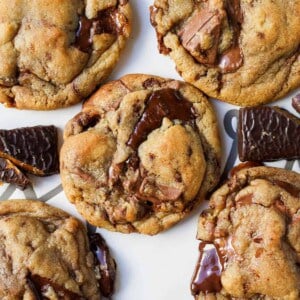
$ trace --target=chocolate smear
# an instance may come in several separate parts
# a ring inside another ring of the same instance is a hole
[[[3,158],[0,158],[0,181],[12,184],[16,184],[19,188],[23,190],[32,183],[30,181],[13,163],[12,163],[7,159]]]
[[[259,107],[249,107],[240,109],[239,113],[238,128],[238,150],[240,161],[254,161],[258,162],[263,161],[269,161],[281,159],[300,159],[300,119],[285,110],[278,107],[273,107],[261,106]]]
[[[192,295],[196,296],[200,294],[201,292],[206,294],[209,293],[215,293],[219,292],[222,288],[221,279],[221,274],[223,270],[223,260],[221,254],[216,246],[212,243],[205,242],[201,241],[199,245],[200,256],[192,279],[191,285],[191,289]]]
[[[44,176],[58,173],[59,169],[58,156],[58,147],[57,143],[58,141],[57,130],[55,126],[37,126],[33,127],[27,127],[9,130],[0,130],[0,157],[8,159],[17,166],[29,172],[39,176]]]
[[[101,294],[106,297],[108,297],[112,295],[114,291],[114,284],[116,276],[116,266],[115,262],[111,256],[107,245],[104,239],[103,239],[99,233],[89,234],[90,246],[91,250],[94,254],[95,258],[95,264],[98,268],[100,273],[100,277],[98,280],[100,287]]]

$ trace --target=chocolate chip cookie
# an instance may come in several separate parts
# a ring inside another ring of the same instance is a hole
[[[171,1],[161,0],[155,0],[151,10],[151,21],[156,30],[160,52],[169,55],[175,62],[177,70],[186,81],[193,84],[210,96],[230,103],[242,106],[250,106],[270,102],[283,96],[293,89],[300,86],[300,1],[287,1],[277,0],[273,1],[219,0],[175,0]]]
[[[61,174],[64,191],[71,202],[75,204],[79,212],[93,225],[124,233],[135,232],[155,234],[170,227],[182,219],[198,204],[202,201],[206,193],[214,187],[220,176],[220,140],[214,111],[207,99],[199,90],[184,82],[147,75],[137,74],[125,76],[119,80],[111,82],[103,86],[88,100],[84,104],[82,112],[69,121],[65,129],[65,139],[61,152]]]
[[[90,94],[110,73],[117,62],[121,51],[124,47],[130,32],[130,23],[131,15],[128,0],[73,1],[47,0],[30,1],[24,0],[17,1],[3,0],[0,4],[1,15],[0,24],[0,101],[6,105],[22,109],[30,109],[45,110],[68,106],[77,103]]]
[[[210,202],[210,208],[202,213],[199,220],[198,231],[198,238],[202,240],[199,247],[200,251],[200,258],[191,284],[192,292],[196,299],[300,299],[300,174],[282,169],[262,166],[253,166],[249,163],[245,163],[232,170],[231,179],[212,195]]]
[[[0,299],[46,299],[53,300],[57,299],[74,300],[101,300],[100,288],[104,279],[107,283],[105,293],[110,283],[108,273],[113,274],[114,270],[114,263],[108,252],[107,246],[100,236],[95,234],[91,237],[89,242],[85,228],[79,221],[61,210],[38,201],[28,200],[9,200],[0,202],[0,237],[1,241],[0,250]],[[96,257],[97,253],[101,259],[101,266]],[[94,255],[92,251],[96,250]]]

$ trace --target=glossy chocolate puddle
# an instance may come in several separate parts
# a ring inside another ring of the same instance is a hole
[[[191,291],[194,296],[198,295],[202,292],[206,294],[209,293],[215,293],[220,292],[222,288],[221,279],[221,274],[223,270],[224,261],[220,252],[217,246],[212,243],[204,242],[201,241],[199,245],[199,250],[200,254],[198,262],[192,279],[191,286]]]

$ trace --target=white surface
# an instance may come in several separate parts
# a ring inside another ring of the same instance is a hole
[[[198,254],[198,243],[195,239],[198,215],[201,210],[199,207],[191,216],[173,228],[156,236],[152,237],[135,234],[127,235],[100,230],[107,241],[117,262],[118,268],[118,276],[117,289],[113,299],[120,300],[163,300],[170,299],[175,300],[192,299],[189,287],[190,281]],[[179,75],[175,71],[174,63],[168,58],[158,53],[155,34],[149,20],[149,7],[153,0],[131,0],[134,18],[132,35],[127,47],[110,79],[116,79],[128,73],[146,73],[180,79]],[[80,111],[81,104],[69,108],[49,112],[21,111],[0,107],[0,128],[12,128],[45,124],[55,124],[62,131],[66,122]],[[219,119],[219,124],[223,141],[224,153],[223,166],[231,148],[232,140],[225,132],[223,124],[224,115],[229,110],[239,108],[213,100]],[[40,197],[60,184],[59,176],[53,176],[46,178],[34,178],[36,197]],[[77,216],[76,210],[68,202],[64,194],[60,193],[48,202],[64,209]],[[278,101],[275,105],[283,106],[295,113],[291,106],[290,96],[284,100]],[[25,194],[16,190],[9,198],[26,198]],[[285,167],[286,162],[282,161],[268,165]],[[0,189],[0,195],[7,191],[8,185],[3,185]],[[294,164],[294,170],[299,171],[299,161]]]

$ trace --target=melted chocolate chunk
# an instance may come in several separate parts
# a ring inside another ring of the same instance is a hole
[[[223,270],[223,261],[222,256],[218,249],[214,244],[206,242],[200,242],[199,248],[200,254],[198,262],[192,279],[191,286],[191,291],[194,296],[199,295],[201,292],[205,294],[210,293],[215,293],[219,292],[222,288],[221,281],[221,274]]]
[[[232,47],[224,52],[220,58],[218,67],[222,70],[223,73],[228,73],[233,72],[239,68],[242,64],[243,63],[243,59],[240,48],[237,45],[236,47]]]
[[[58,156],[58,149],[57,142],[58,140],[56,127],[52,126],[36,126],[34,127],[27,127],[9,130],[0,130],[0,157],[6,158],[22,169],[39,176],[44,176],[58,173],[59,169]]]
[[[153,92],[148,99],[146,103],[146,107],[140,119],[137,123],[127,143],[132,149],[136,150],[143,141],[145,141],[149,133],[161,126],[162,120],[166,117],[172,120],[178,119],[184,122],[193,122],[195,117],[193,111],[193,107],[192,103],[187,100],[180,95],[180,93],[173,89],[168,88],[166,89],[158,90]]]
[[[243,56],[241,50],[239,46],[239,39],[243,17],[240,4],[240,0],[226,0],[225,5],[230,26],[233,32],[233,39],[230,48],[225,51],[219,58],[219,67],[222,71],[222,73],[228,73],[233,72],[238,69],[242,65],[243,61]]]
[[[90,234],[89,237],[90,243],[90,247],[95,256],[95,264],[99,267],[100,277],[98,280],[100,287],[101,294],[106,297],[108,297],[112,295],[114,291],[114,285],[116,274],[116,266],[115,262],[111,256],[107,245],[105,241],[100,234],[94,233],[96,234]]]
[[[300,119],[286,111],[277,107],[262,107],[244,108],[240,109],[238,125],[238,147],[239,157],[241,161],[269,161],[281,159],[300,159]]]
[[[28,186],[31,184],[29,179],[13,164],[8,160],[3,158],[0,158],[0,181],[12,184],[16,184],[19,188],[23,190]]]
[[[41,276],[34,274],[29,274],[27,277],[27,283],[34,294],[37,300],[42,300],[47,298],[42,296],[44,292],[45,294],[50,287],[55,291],[56,295],[59,300],[87,300],[87,299],[54,283],[49,279],[41,277]]]
[[[93,36],[97,34],[101,34],[105,33],[115,35],[121,34],[123,27],[123,23],[121,19],[120,20],[120,15],[117,8],[111,7],[104,10],[99,11],[96,18],[89,19],[85,16],[80,16],[79,25],[76,35],[75,46],[80,50],[84,52],[90,52],[92,47],[93,41]]]
[[[292,105],[295,110],[299,113],[300,113],[300,93],[298,94],[294,97],[292,99]]]
[[[221,24],[223,17],[222,13],[218,10],[211,10],[208,2],[204,2],[201,10],[196,12],[189,21],[182,29],[178,34],[181,40],[182,45],[192,54],[195,59],[201,63],[209,65],[214,65],[216,61],[218,52],[218,43],[220,38],[221,28]]]
[[[209,1],[203,2],[200,10],[196,11],[190,19],[184,25],[178,33],[178,35],[184,48],[187,49],[196,60],[201,63],[208,66],[218,66],[223,74],[233,72],[241,66],[243,62],[243,56],[239,44],[239,38],[241,29],[241,25],[243,21],[243,15],[241,9],[239,0],[232,0],[234,1],[225,0],[224,10],[213,8]],[[218,54],[222,31],[222,25],[226,16],[233,36],[230,46],[226,49],[224,53],[219,53]]]

